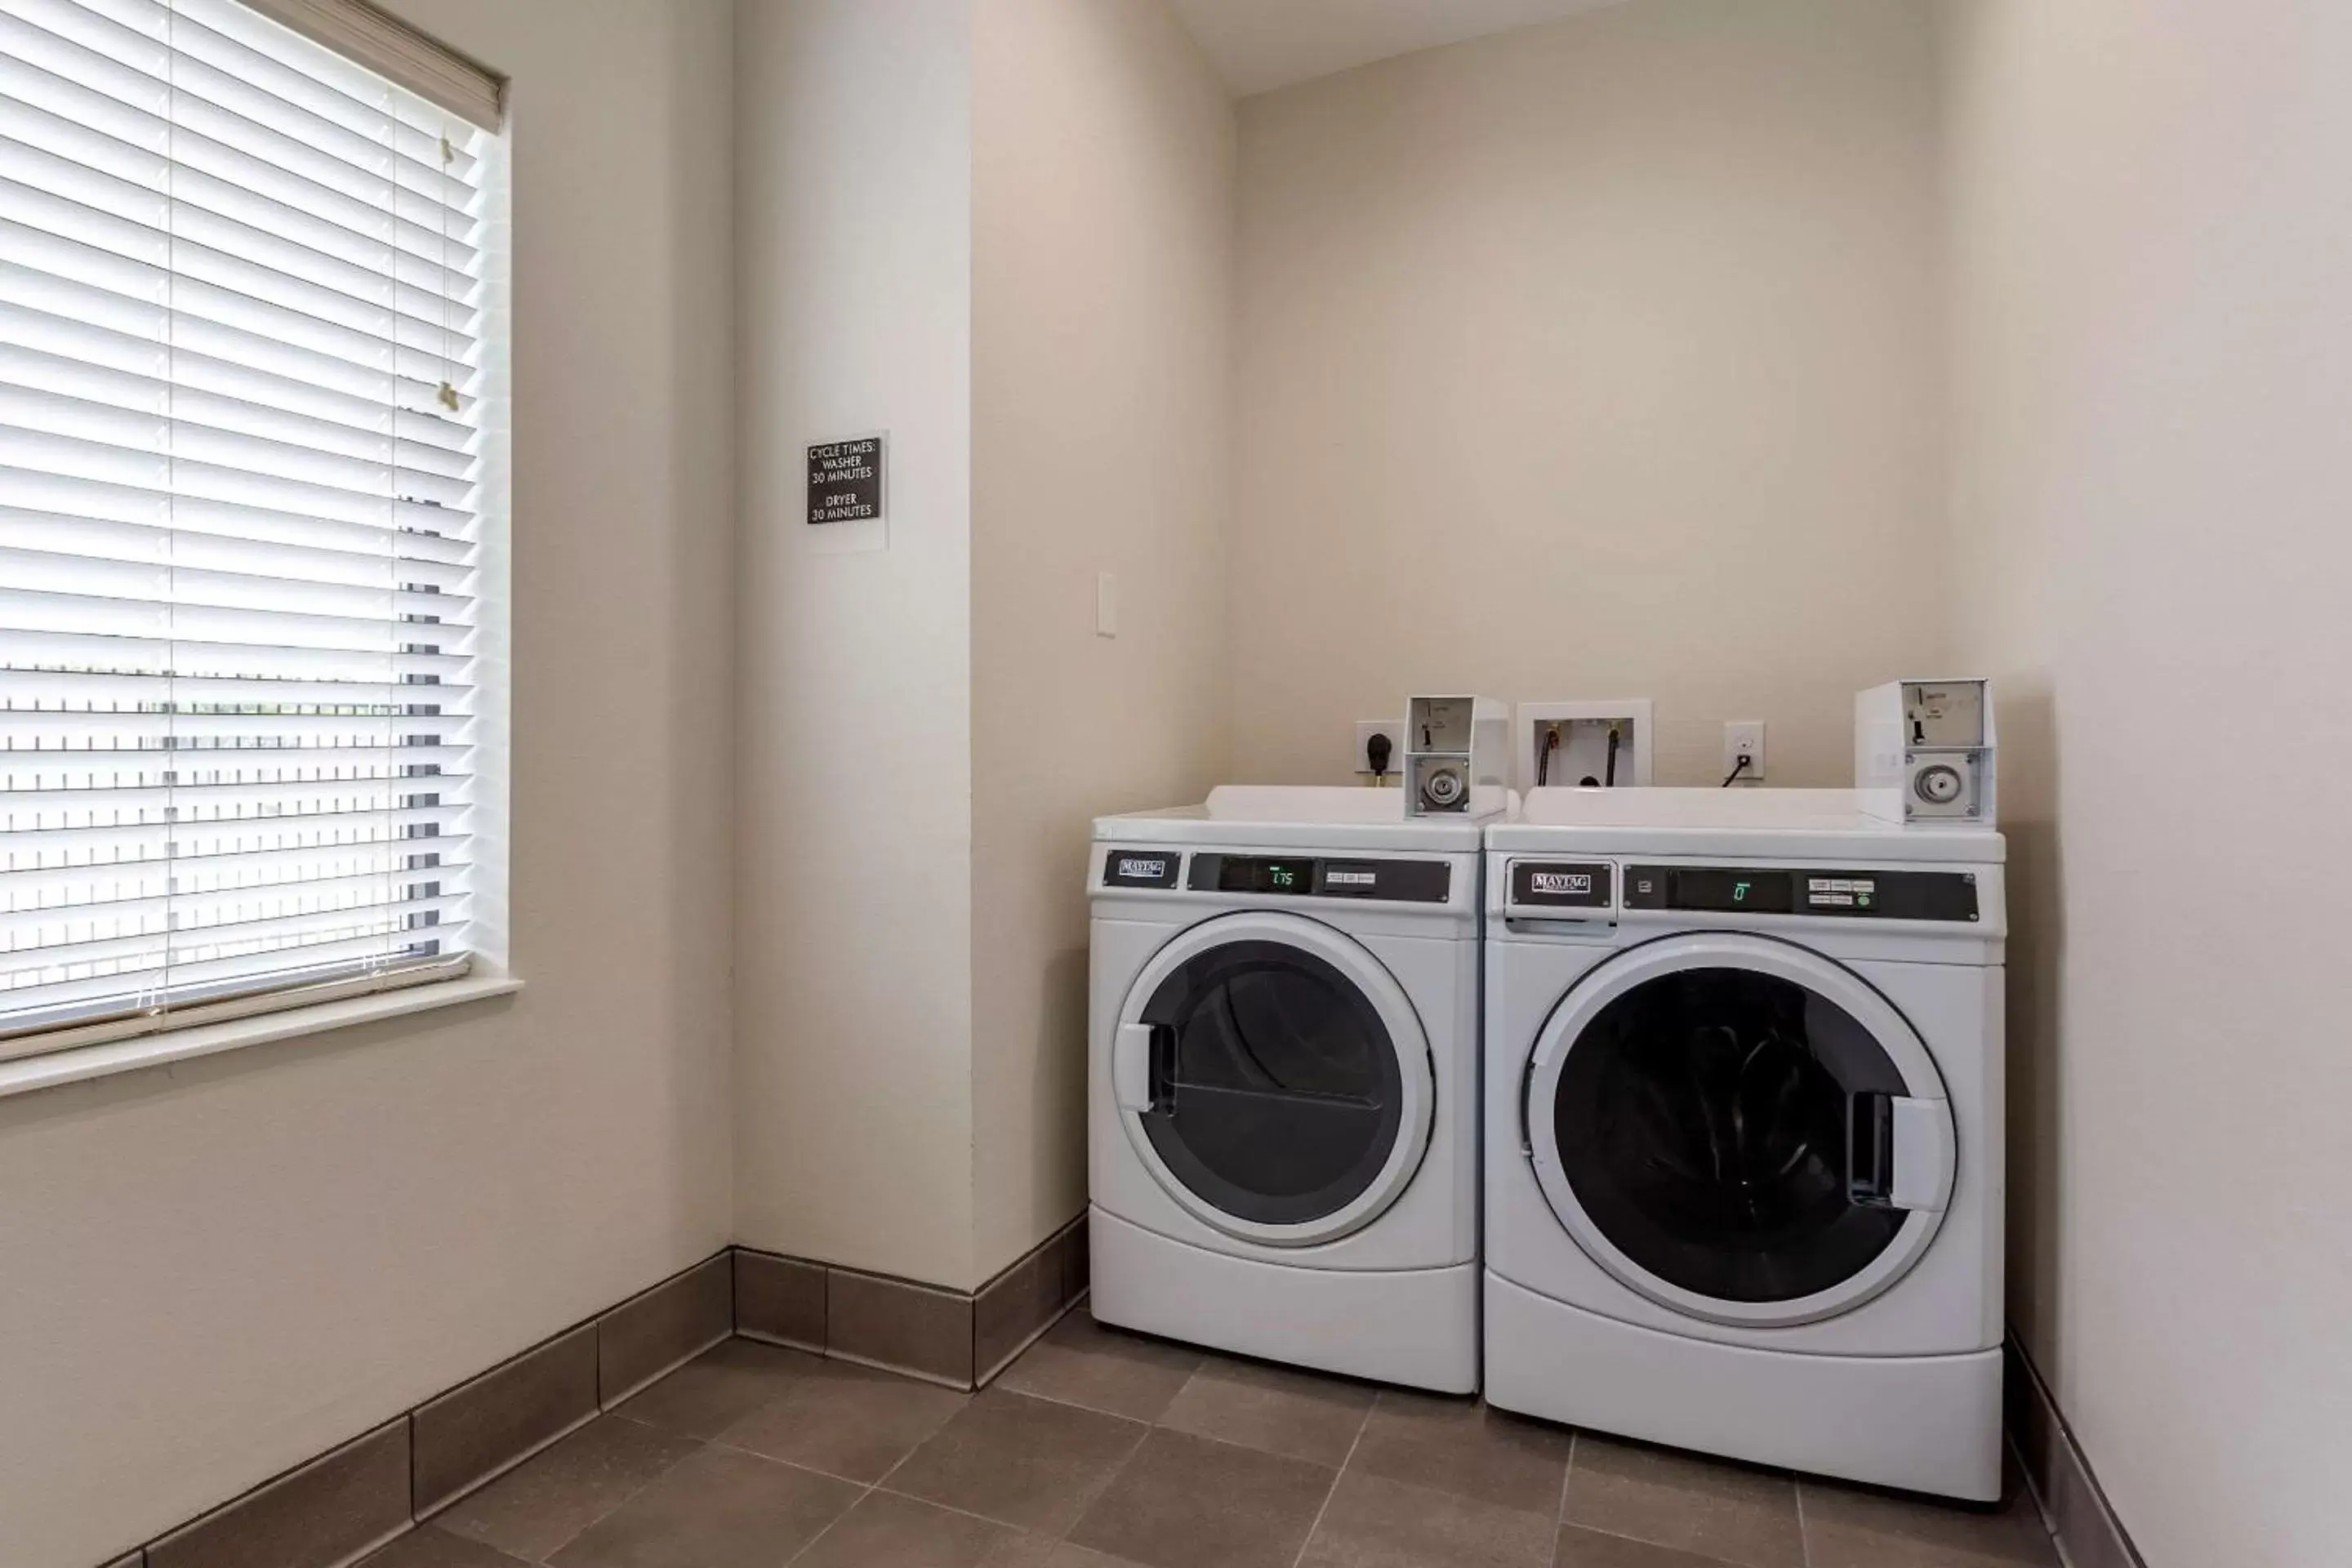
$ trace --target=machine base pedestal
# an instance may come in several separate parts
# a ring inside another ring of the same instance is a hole
[[[1925,1493],[1979,1501],[1998,1500],[2001,1492],[2001,1353],[1999,1347],[1960,1355],[1911,1357],[1835,1356],[1765,1351],[1673,1335],[1612,1320],[1538,1295],[1489,1270],[1484,1282],[1486,1395],[1491,1405],[1563,1423],[1717,1456]]]
[[[1478,1384],[1478,1267],[1474,1261],[1429,1270],[1370,1271],[1275,1265],[1206,1250],[1143,1229],[1096,1207],[1089,1214],[1092,1312],[1102,1322],[1265,1360],[1444,1393],[1474,1393]]]

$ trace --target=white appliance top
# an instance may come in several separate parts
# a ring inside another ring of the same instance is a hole
[[[1213,845],[1297,849],[1360,849],[1476,852],[1489,818],[1407,816],[1403,789],[1391,787],[1222,785],[1214,789],[1202,805],[1097,817],[1092,826],[1095,841],[1126,844]]]
[[[1486,837],[1489,848],[1512,852],[1791,858],[1836,858],[1896,862],[1997,864],[2005,862],[2005,840],[1993,829],[1963,826],[1898,825],[1867,815],[1853,790],[1748,788],[1647,788],[1605,789],[1555,787],[1530,791],[1515,820],[1496,822]]]

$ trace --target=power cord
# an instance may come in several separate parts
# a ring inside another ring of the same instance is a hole
[[[1554,723],[1549,726],[1545,739],[1538,749],[1536,783],[1538,788],[1548,784],[1549,766],[1552,755],[1561,745],[1560,726]]]
[[[1366,760],[1370,763],[1377,786],[1384,785],[1385,777],[1392,752],[1392,743],[1385,734],[1375,731],[1366,742]]]
[[[1727,774],[1722,783],[1722,787],[1727,788],[1745,773],[1750,768],[1752,758],[1744,754],[1738,757],[1733,769]]]
[[[1621,728],[1613,723],[1608,731],[1604,787],[1614,787],[1618,757],[1622,740]]]

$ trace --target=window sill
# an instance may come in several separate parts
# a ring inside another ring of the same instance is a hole
[[[240,1048],[514,994],[523,987],[520,978],[489,973],[176,1030],[165,1031],[0,1063],[0,1099],[83,1081],[215,1055]]]

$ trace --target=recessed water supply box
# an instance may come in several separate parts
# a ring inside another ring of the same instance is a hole
[[[1626,699],[1520,703],[1515,710],[1511,734],[1516,787],[1523,793],[1538,787],[1608,787],[1647,786],[1653,783],[1654,744],[1651,699]]]

